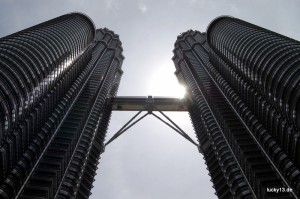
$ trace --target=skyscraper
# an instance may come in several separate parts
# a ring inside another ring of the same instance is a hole
[[[300,94],[299,90],[300,80],[300,43],[294,40],[257,26],[235,18],[223,16],[218,18],[211,22],[205,33],[190,30],[178,36],[175,46],[173,59],[176,69],[175,73],[181,83],[187,87],[189,100],[191,101],[190,114],[200,145],[199,149],[203,154],[218,198],[296,198],[300,196],[300,143],[299,139],[300,119]]]
[[[111,110],[106,99],[116,94],[122,73],[121,67],[123,59],[121,43],[118,36],[108,29],[95,29],[93,22],[86,15],[79,13],[70,13],[13,34],[0,39],[0,141],[0,198],[88,198],[98,162],[99,154],[104,150],[103,143],[106,129],[110,118]]]

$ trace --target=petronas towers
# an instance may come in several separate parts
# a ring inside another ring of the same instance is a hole
[[[190,30],[178,36],[175,46],[173,60],[176,67],[176,74],[180,82],[188,88],[189,98],[191,102],[190,113],[194,127],[200,143],[199,147],[204,156],[217,196],[223,198],[298,198],[300,193],[300,143],[299,139],[300,121],[300,46],[299,42],[241,20],[230,17],[219,17],[209,24],[206,34]]]
[[[104,148],[103,143],[111,112],[106,98],[116,94],[122,73],[121,67],[123,59],[121,43],[118,36],[108,29],[96,29],[91,19],[81,13],[72,13],[51,20],[0,39],[0,58],[1,76],[0,81],[1,115],[0,130],[1,142],[0,155],[1,159],[0,174],[0,198],[88,198],[92,185],[100,154]]]
[[[82,13],[70,13],[7,36],[0,39],[0,198],[89,198],[100,155],[104,150],[104,141],[112,110],[110,99],[116,95],[123,72],[121,68],[124,59],[122,45],[118,35],[106,28],[97,30],[91,19]],[[181,34],[176,40],[173,59],[176,69],[175,73],[180,83],[187,88],[187,99],[189,103],[189,113],[199,141],[199,150],[203,155],[218,198],[300,198],[300,43],[294,40],[241,20],[230,17],[219,17],[210,23],[206,33],[191,30]]]

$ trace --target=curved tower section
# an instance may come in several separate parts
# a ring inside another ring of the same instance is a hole
[[[279,113],[275,114],[282,119],[284,123],[289,123],[289,127],[299,130],[300,126],[300,97],[299,93],[300,83],[300,55],[299,51],[300,47],[300,42],[286,37],[265,29],[235,18],[229,17],[219,17],[210,24],[207,30],[207,38],[208,42],[216,56],[212,56],[212,60],[217,62],[217,57],[222,57],[224,62],[228,65],[224,70],[231,70],[235,79],[242,77],[244,81],[243,86],[250,86],[259,97],[261,101],[266,101],[264,106],[272,106],[272,110],[275,110]],[[248,103],[255,103],[256,99],[252,100]]]
[[[83,53],[87,49],[88,45],[92,42],[95,35],[95,28],[93,22],[85,15],[78,13],[72,13],[47,21],[43,23],[10,35],[0,39],[0,66],[1,70],[0,77],[0,98],[1,102],[0,107],[1,114],[0,123],[1,127],[0,132],[0,139],[6,136],[14,126],[32,107],[36,106],[40,99],[68,72],[73,64]]]
[[[230,17],[219,17],[210,24],[205,34],[197,31],[188,31],[178,36],[175,46],[173,60],[176,67],[176,74],[180,82],[188,88],[189,98],[192,103],[190,111],[191,118],[201,146],[199,150],[203,152],[216,191],[216,195],[220,198],[258,198],[279,197],[298,198],[300,193],[300,150],[298,113],[300,72],[299,57],[300,53],[299,42],[241,20]],[[270,191],[273,187],[284,190],[278,193]]]
[[[247,107],[247,112],[240,110],[241,103],[232,102],[233,106],[237,109],[240,115],[268,154],[270,158],[281,173],[299,193],[300,187],[299,181],[300,155],[300,121],[299,117],[300,99],[299,95],[300,75],[300,42],[238,19],[230,17],[218,17],[209,26],[207,30],[207,41],[212,50],[210,52],[210,60],[220,74],[223,74],[224,79],[236,93],[243,102],[243,107]]]
[[[100,155],[104,150],[103,143],[111,112],[112,111],[106,99],[116,94],[122,73],[121,67],[123,59],[121,43],[118,36],[108,29],[96,29],[90,18],[80,13],[70,13],[13,34],[0,39],[0,123],[1,127],[0,166],[0,198],[88,198]]]

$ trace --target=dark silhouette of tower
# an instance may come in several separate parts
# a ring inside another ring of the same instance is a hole
[[[230,17],[219,17],[212,22],[205,33],[190,30],[178,36],[175,46],[173,59],[179,81],[187,87],[187,99],[159,98],[123,97],[115,98],[122,74],[121,66],[124,59],[119,36],[107,29],[96,29],[93,23],[86,15],[79,13],[70,13],[0,39],[0,197],[5,199],[14,198],[89,198],[100,154],[104,151],[104,138],[112,110],[132,110],[139,111],[130,121],[143,111],[149,111],[130,126],[127,122],[107,144],[120,135],[127,129],[150,113],[160,119],[153,111],[177,111],[187,111],[187,106],[200,143],[199,150],[204,156],[218,198],[296,198],[300,196],[300,146],[299,142],[300,116],[300,46],[299,42],[241,20]],[[164,122],[192,143],[197,146],[175,123],[177,129]]]
[[[118,36],[108,29],[95,29],[93,22],[86,15],[79,13],[70,13],[13,34],[0,39],[0,165],[0,198],[89,198],[99,157],[104,148],[103,142],[111,113],[111,109],[106,99],[116,95],[122,72],[121,67],[123,59],[121,43]]]
[[[188,88],[188,97],[192,105],[189,110],[194,127],[200,143],[199,150],[203,153],[217,196],[223,198],[298,198],[300,194],[300,143],[299,139],[300,119],[300,43],[294,40],[241,20],[230,17],[218,17],[208,26],[206,34],[190,30],[178,36],[175,46],[173,60],[176,67],[176,74],[180,82]]]

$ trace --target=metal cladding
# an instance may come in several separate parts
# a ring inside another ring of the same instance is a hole
[[[0,198],[89,198],[100,154],[104,149],[103,143],[111,112],[111,107],[106,99],[116,95],[122,73],[121,66],[124,59],[120,40],[118,35],[105,28],[96,30],[92,21],[82,13],[70,13],[0,39],[0,128],[0,159]]]
[[[294,40],[238,19],[224,16],[216,19],[209,25],[206,34],[190,30],[178,36],[175,46],[173,59],[176,69],[175,73],[181,83],[187,87],[191,104],[189,112],[200,143],[200,150],[203,154],[216,191],[216,195],[221,198],[298,198],[300,194],[300,159],[299,122],[300,94],[299,90],[300,76],[300,43]],[[280,188],[278,192],[272,192],[271,188]]]
[[[74,64],[86,50],[90,42],[92,42],[95,35],[95,29],[93,23],[84,15],[76,13],[71,13],[35,26],[5,37],[0,39],[0,65],[1,69],[0,78],[0,97],[1,103],[0,107],[1,111],[0,122],[0,140],[8,133],[20,119],[24,119],[24,115],[33,107],[34,107],[47,91],[54,87],[55,83],[61,80]]]

